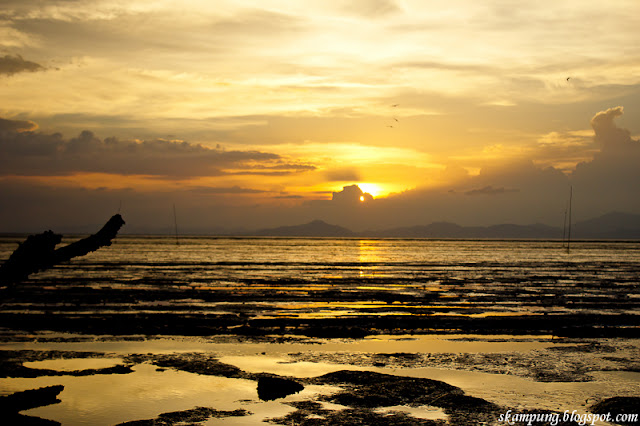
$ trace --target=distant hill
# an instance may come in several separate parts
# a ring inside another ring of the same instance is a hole
[[[248,233],[253,236],[285,236],[290,237],[294,236],[307,237],[351,237],[356,236],[351,230],[335,225],[331,225],[321,220],[315,220],[306,224],[294,226],[286,226],[268,229],[259,230],[254,232]]]
[[[472,238],[505,239],[511,238],[520,239],[561,239],[563,235],[563,229],[542,224],[522,225],[510,224],[502,224],[484,227],[480,226],[462,226],[448,222],[436,222],[426,225],[393,228],[393,229],[360,232],[356,233],[344,227],[329,224],[321,220],[316,220],[306,224],[265,229],[246,233],[245,235],[259,236],[308,237],[369,237],[392,238]],[[572,239],[640,239],[640,215],[614,212],[592,219],[575,223],[572,227]]]
[[[386,237],[413,238],[562,238],[562,229],[560,229],[539,224],[531,225],[524,225],[504,224],[487,227],[467,227],[447,222],[436,222],[429,225],[399,228],[375,232],[370,232],[371,236]]]
[[[640,215],[617,212],[612,212],[602,216],[592,219],[576,223],[572,228],[572,234],[577,238],[587,238],[598,239],[602,238],[611,239],[640,239]]]

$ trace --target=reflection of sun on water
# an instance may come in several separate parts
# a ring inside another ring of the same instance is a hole
[[[372,277],[376,275],[375,273],[379,266],[368,264],[379,262],[383,259],[379,256],[380,248],[380,242],[373,240],[359,240],[359,256],[360,266],[359,273],[360,277]]]

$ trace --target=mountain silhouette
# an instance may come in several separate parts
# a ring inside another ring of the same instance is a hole
[[[578,238],[590,238],[597,239],[601,238],[622,239],[640,239],[640,215],[617,212],[611,212],[596,218],[576,223],[573,227],[572,232]]]
[[[355,232],[341,226],[329,224],[321,220],[315,220],[306,224],[265,229],[245,233],[250,236],[314,237],[348,237],[407,238],[459,238],[514,239],[560,239],[564,236],[562,227],[554,227],[542,224],[521,225],[513,224],[501,224],[489,226],[463,226],[449,222],[435,222],[428,225],[422,225],[381,230],[372,230],[360,232]],[[640,215],[616,212],[612,212],[596,218],[574,223],[572,227],[572,239],[640,239]]]

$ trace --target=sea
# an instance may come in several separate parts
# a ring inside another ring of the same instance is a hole
[[[640,375],[628,365],[637,365],[640,342],[636,337],[640,300],[640,241],[572,241],[569,250],[562,241],[314,238],[239,238],[196,236],[149,236],[119,235],[110,246],[31,276],[4,296],[0,310],[0,349],[10,356],[23,353],[25,367],[60,371],[97,369],[124,363],[133,367],[130,374],[55,375],[0,379],[0,395],[57,384],[64,386],[59,403],[23,411],[24,415],[36,416],[72,425],[112,425],[127,421],[156,419],[163,413],[210,407],[220,410],[244,409],[251,413],[242,417],[212,418],[197,424],[256,424],[291,413],[296,402],[319,400],[337,390],[324,386],[306,386],[303,392],[275,401],[260,401],[253,380],[199,374],[178,368],[159,368],[148,361],[132,364],[129,355],[211,357],[249,372],[307,378],[342,369],[370,370],[381,373],[440,380],[461,388],[466,394],[517,410],[575,410],[586,414],[592,402],[615,396],[638,395]],[[547,330],[536,330],[534,318],[608,319],[597,339],[560,340]],[[539,381],[526,375],[530,368],[566,370],[571,363],[597,369],[590,379]],[[508,325],[511,318],[527,318],[528,329],[513,332],[483,330],[480,336],[472,325],[485,319]],[[422,419],[447,420],[448,414],[436,407],[382,407]],[[0,261],[6,260],[25,236],[1,236]],[[328,411],[346,408],[322,402]],[[495,360],[521,359],[517,365]],[[334,333],[342,324],[348,329],[344,334]],[[416,366],[404,361],[421,360]],[[361,334],[350,335],[356,326]],[[67,237],[63,245],[78,238]]]
[[[158,300],[148,297],[136,303],[102,300],[98,304],[88,300],[77,309],[100,311],[162,311],[163,306],[172,312],[224,312],[227,296],[242,294],[245,302],[258,304],[260,317],[343,317],[375,312],[404,314],[425,313],[480,316],[531,313],[566,312],[577,308],[610,313],[636,313],[640,302],[640,241],[572,241],[569,250],[563,241],[550,241],[311,238],[230,238],[199,236],[141,236],[123,235],[117,237],[112,245],[31,276],[27,284],[52,292],[77,288],[122,290],[175,290],[174,297]],[[0,237],[0,261],[7,259],[24,237]],[[219,292],[222,299],[218,302],[208,297],[206,301],[182,297],[180,291]],[[3,312],[19,312],[25,301],[20,301],[18,306],[3,305]],[[29,309],[56,309],[44,300]],[[71,237],[63,241],[62,245],[75,240]],[[355,297],[359,293],[370,296]]]

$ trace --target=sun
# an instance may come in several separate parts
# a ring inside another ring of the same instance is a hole
[[[365,193],[367,193],[371,194],[374,198],[378,196],[385,191],[382,190],[384,189],[379,186],[379,185],[371,183],[357,183],[358,187]],[[364,201],[364,197],[360,197],[360,201]]]
[[[365,198],[364,196],[360,196],[360,198],[359,198],[361,202],[364,202]]]

